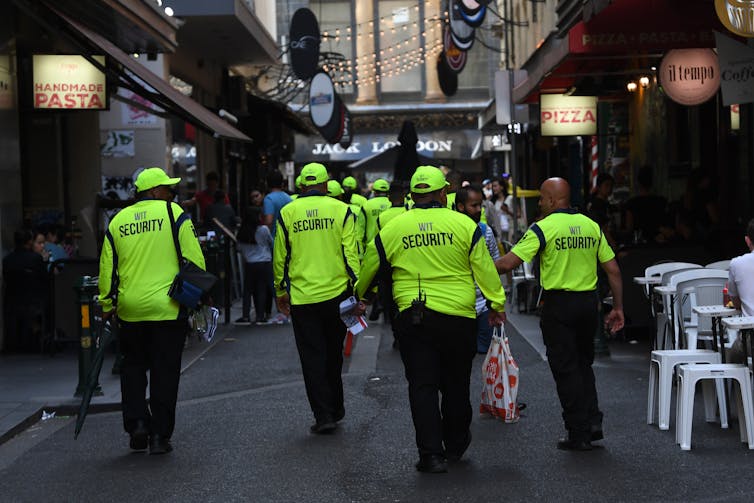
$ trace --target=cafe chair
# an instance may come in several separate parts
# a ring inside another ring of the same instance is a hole
[[[709,276],[681,281],[676,284],[675,309],[676,321],[679,328],[676,347],[683,347],[696,350],[699,340],[711,341],[712,323],[711,318],[700,318],[691,310],[696,306],[721,305],[723,301],[722,291],[727,281],[727,272],[720,270],[711,270],[703,269],[712,273],[717,273],[719,277]]]
[[[678,366],[678,393],[676,412],[676,441],[680,446],[682,450],[690,450],[696,385],[701,380],[705,389],[705,404],[706,418],[708,422],[714,421],[714,410],[706,399],[711,394],[712,386],[711,380],[715,380],[717,387],[718,402],[721,421],[726,423],[723,427],[727,427],[727,408],[719,399],[722,395],[719,384],[724,383],[724,379],[734,379],[738,384],[733,391],[738,391],[736,396],[741,441],[747,443],[749,449],[754,449],[754,399],[752,395],[751,373],[748,367],[742,364],[724,364],[683,364]]]
[[[707,269],[718,269],[726,271],[728,271],[730,267],[730,263],[731,261],[732,260],[728,259],[726,260],[722,260],[714,262],[711,263],[704,266]]]
[[[672,386],[674,371],[677,366],[682,364],[693,363],[719,364],[721,360],[720,353],[710,350],[704,349],[702,350],[655,350],[651,352],[647,409],[647,424],[653,424],[657,415],[659,430],[669,430]],[[714,401],[714,397],[705,393],[705,405]],[[721,382],[718,396],[720,400],[724,400]]]
[[[676,349],[675,340],[677,332],[672,324],[676,321],[671,318],[672,311],[671,306],[674,296],[667,294],[659,296],[659,301],[657,306],[652,302],[653,317],[655,317],[657,329],[655,347],[665,349],[671,348]],[[682,263],[672,263],[673,265],[680,264],[684,267],[663,271],[660,275],[660,286],[666,286],[670,285],[672,277],[683,272],[698,269],[702,269],[702,267],[696,264]]]

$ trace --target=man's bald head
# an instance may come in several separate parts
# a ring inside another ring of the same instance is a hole
[[[553,177],[544,181],[540,189],[540,196],[539,205],[543,216],[546,216],[558,209],[564,209],[570,207],[570,186],[566,180],[558,177]]]

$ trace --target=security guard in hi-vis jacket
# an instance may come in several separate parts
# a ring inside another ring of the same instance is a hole
[[[341,201],[327,196],[328,174],[324,165],[311,162],[302,168],[301,174],[302,192],[298,198],[281,209],[273,252],[273,266],[278,309],[287,316],[290,312],[296,342],[301,362],[307,395],[315,420],[310,429],[315,434],[332,433],[345,414],[341,374],[343,360],[342,351],[346,328],[340,317],[339,303],[354,294],[354,287],[359,271],[359,260],[355,232],[355,218],[348,205]]]
[[[531,226],[510,252],[496,261],[498,272],[505,273],[517,267],[523,262],[531,262],[538,254],[540,262],[540,277],[544,301],[540,322],[548,360],[556,385],[562,408],[562,415],[568,435],[557,443],[558,449],[585,451],[593,449],[591,442],[603,439],[602,420],[603,415],[599,408],[592,363],[594,359],[593,337],[599,322],[599,301],[597,293],[597,264],[606,272],[613,296],[613,308],[604,321],[613,333],[621,329],[624,324],[621,275],[614,254],[596,222],[570,208],[570,186],[563,178],[550,178],[541,185],[539,205],[543,218]]]
[[[204,269],[205,262],[190,216],[174,203],[171,187],[179,182],[181,178],[171,178],[159,167],[144,169],[135,180],[138,202],[123,209],[113,217],[106,232],[99,263],[99,289],[104,321],[117,314],[120,324],[120,347],[123,357],[121,372],[122,410],[124,428],[130,435],[130,447],[135,450],[149,449],[149,454],[162,454],[173,450],[170,441],[174,428],[182,352],[188,331],[187,310],[167,295],[179,267],[167,205],[172,208],[183,257]],[[150,401],[146,402],[147,371],[149,371]]]
[[[455,461],[461,458],[471,441],[470,425],[472,417],[469,389],[471,368],[476,349],[475,279],[491,306],[490,324],[499,325],[505,321],[504,307],[505,295],[479,227],[467,216],[447,208],[445,194],[447,184],[443,173],[435,166],[419,166],[409,182],[415,207],[391,219],[368,246],[357,288],[358,293],[362,298],[368,292],[378,271],[391,275],[393,299],[399,312],[393,323],[408,381],[409,398],[420,458],[416,466],[419,471],[435,473],[447,471],[447,461]]]

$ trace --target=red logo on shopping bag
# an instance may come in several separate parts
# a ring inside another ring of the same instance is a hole
[[[509,383],[509,387],[511,388],[515,388],[517,383],[517,377],[514,375],[509,375],[508,377]]]
[[[492,384],[495,382],[500,371],[500,367],[498,362],[496,358],[490,358],[485,371],[486,379],[487,384]]]
[[[504,391],[504,387],[502,383],[497,383],[495,387],[493,392],[495,396],[497,399],[501,399],[503,397]]]

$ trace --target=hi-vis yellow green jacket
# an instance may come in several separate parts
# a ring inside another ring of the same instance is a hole
[[[153,321],[174,320],[178,318],[180,305],[168,296],[168,291],[179,268],[166,202],[162,200],[145,199],[121,210],[111,221],[106,232],[99,263],[99,285],[100,301],[105,312],[110,312],[115,306],[119,318],[128,321]],[[190,215],[184,212],[179,205],[171,202],[183,256],[201,268],[205,269],[205,262]]]
[[[273,253],[273,265],[276,294],[281,295],[288,291],[292,305],[310,304],[322,302],[335,298],[346,290],[353,290],[360,268],[355,229],[355,219],[348,204],[315,191],[310,191],[283,207],[278,220]]]
[[[413,299],[418,297],[419,288],[426,297],[426,308],[445,314],[470,318],[476,318],[475,299],[475,280],[491,305],[492,309],[499,312],[504,310],[505,294],[479,226],[467,216],[437,204],[416,205],[410,210],[391,219],[368,246],[357,286],[357,292],[361,298],[369,288],[381,264],[392,269],[393,297],[400,311],[409,308]]]

